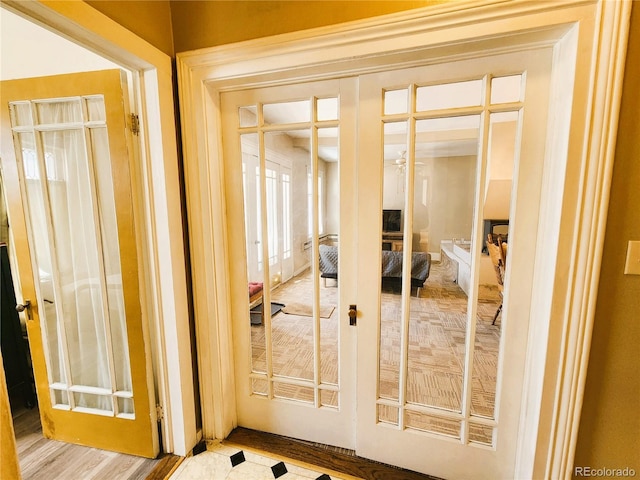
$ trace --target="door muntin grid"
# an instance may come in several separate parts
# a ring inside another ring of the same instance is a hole
[[[496,392],[499,388],[501,339],[500,326],[490,323],[499,302],[494,284],[485,285],[487,256],[483,254],[485,220],[499,216],[508,223],[512,179],[516,161],[524,96],[524,73],[506,76],[480,78],[440,84],[413,85],[381,91],[384,172],[382,211],[399,210],[402,216],[400,232],[383,232],[380,304],[377,421],[392,428],[424,432],[454,438],[465,444],[495,446],[498,412]],[[491,201],[498,189],[503,199],[497,214]],[[428,262],[433,286],[420,270],[423,260]],[[456,198],[447,197],[447,191],[463,192]]]
[[[238,109],[239,141],[243,160],[254,159],[251,167],[245,166],[245,171],[255,168],[255,184],[247,183],[248,175],[244,175],[244,210],[246,230],[246,251],[259,250],[255,255],[247,255],[248,282],[262,284],[262,299],[250,301],[251,333],[251,352],[250,391],[252,395],[270,399],[282,399],[317,407],[339,408],[338,354],[339,340],[337,317],[338,288],[321,283],[318,261],[320,246],[336,242],[339,234],[338,204],[326,194],[328,178],[338,183],[338,144],[339,134],[338,97],[311,97],[306,99],[243,106]],[[256,258],[274,258],[276,245],[281,262],[261,263],[259,270],[250,264]],[[271,247],[262,243],[259,238],[271,238]],[[297,330],[295,339],[287,332],[291,327]],[[275,313],[270,316],[268,304]],[[255,223],[257,232],[251,231]]]
[[[31,256],[40,315],[51,399],[54,408],[129,419],[135,418],[120,264],[120,254],[104,101],[100,94],[80,97],[14,102],[10,103],[12,125],[32,252]]]

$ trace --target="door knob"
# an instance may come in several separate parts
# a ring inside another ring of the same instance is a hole
[[[356,325],[357,311],[357,306],[355,305],[350,305],[349,308],[348,313],[350,326],[354,326]]]
[[[31,320],[31,314],[30,316],[31,310],[31,302],[30,300],[26,300],[25,299],[24,304],[17,304],[15,308],[18,313],[21,313],[26,311],[26,316],[27,320]]]

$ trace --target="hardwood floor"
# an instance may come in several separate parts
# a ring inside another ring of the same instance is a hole
[[[61,442],[43,438],[38,409],[29,409],[22,407],[17,407],[12,410],[20,466],[23,480],[79,479],[84,480],[165,480],[182,460],[181,456],[165,455],[157,459],[148,459]]]
[[[372,461],[356,456],[352,451],[321,445],[239,427],[233,430],[225,441],[236,445],[259,450],[338,472],[367,480],[437,480],[437,478],[415,472]]]

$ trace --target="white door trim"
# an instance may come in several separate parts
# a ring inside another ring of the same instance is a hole
[[[147,298],[142,308],[147,310],[149,336],[153,342],[147,355],[148,370],[154,369],[156,384],[149,387],[158,391],[158,403],[163,407],[162,432],[163,450],[183,456],[190,452],[197,441],[195,403],[193,389],[186,272],[182,229],[175,226],[182,224],[175,122],[171,58],[131,32],[83,2],[62,2],[3,0],[3,8],[8,8],[58,33],[138,74],[140,96],[137,103],[141,120],[141,162],[138,180],[134,186],[139,201],[136,213],[144,220],[143,235],[140,241],[144,256],[145,281]],[[151,411],[156,413],[156,405],[151,405]]]
[[[204,435],[209,438],[224,438],[236,424],[233,379],[233,358],[229,312],[228,267],[219,94],[226,90],[283,83],[294,79],[303,81],[395,68],[475,56],[487,51],[497,53],[548,45],[554,48],[553,92],[555,113],[550,115],[545,162],[559,170],[545,181],[546,199],[541,205],[541,234],[547,239],[548,255],[535,259],[539,302],[531,314],[530,347],[528,351],[516,468],[517,478],[565,478],[571,473],[589,352],[606,219],[631,2],[584,1],[534,2],[516,0],[455,2],[337,26],[318,28],[177,55],[192,257],[197,336],[201,365],[201,384]]]

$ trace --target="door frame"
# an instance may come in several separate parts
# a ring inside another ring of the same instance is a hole
[[[185,247],[181,229],[174,228],[182,223],[182,210],[175,207],[181,203],[181,191],[175,122],[171,58],[122,26],[83,2],[62,2],[3,0],[2,8],[6,8],[109,59],[132,72],[137,85],[136,107],[140,117],[139,166],[133,186],[138,200],[134,214],[145,222],[138,243],[143,255],[144,283],[143,309],[147,318],[147,336],[151,339],[147,355],[147,368],[153,371],[158,404],[150,406],[154,416],[161,407],[160,423],[163,452],[186,456],[198,441],[189,326],[189,304],[186,285]]]
[[[531,321],[516,460],[517,478],[563,478],[571,474],[584,388],[597,294],[631,6],[628,0],[617,2],[572,0],[559,3],[483,0],[447,3],[366,20],[308,30],[178,54],[177,60],[187,196],[194,289],[194,303],[200,371],[208,374],[200,378],[204,437],[223,438],[237,425],[229,301],[227,232],[219,98],[222,91],[367,73],[390,68],[398,68],[466,58],[486,52],[499,53],[547,45],[554,50],[550,109],[545,162],[548,166],[543,188],[538,243],[547,245],[548,253],[535,259],[535,289],[531,318],[548,321]]]

